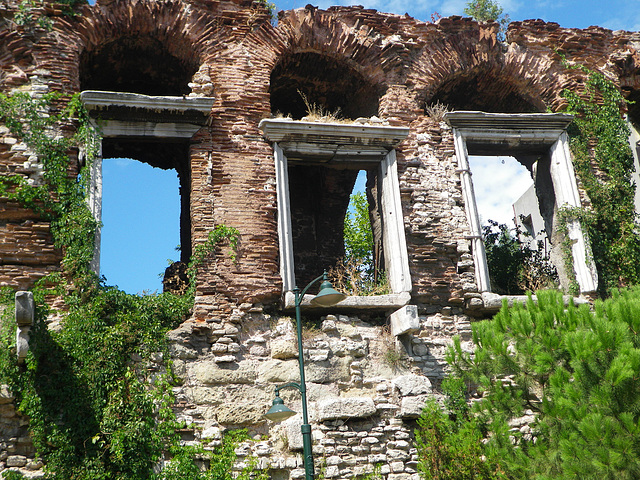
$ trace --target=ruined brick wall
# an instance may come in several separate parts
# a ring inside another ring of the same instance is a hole
[[[272,427],[260,419],[276,383],[295,380],[296,354],[291,347],[291,326],[281,310],[275,171],[272,148],[257,126],[276,111],[270,93],[280,93],[297,81],[313,85],[319,99],[333,99],[330,82],[303,73],[318,59],[353,77],[354,99],[339,91],[357,114],[371,110],[390,125],[409,127],[409,135],[397,148],[399,184],[412,284],[410,303],[418,307],[419,328],[390,342],[403,350],[407,360],[395,370],[384,363],[387,333],[384,316],[389,312],[323,312],[321,333],[307,343],[316,451],[325,461],[327,476],[344,478],[369,471],[372,464],[383,461],[386,478],[403,480],[415,475],[415,451],[410,443],[412,421],[445,372],[444,349],[455,333],[468,340],[470,316],[482,301],[475,280],[468,225],[451,127],[426,113],[426,107],[438,101],[456,108],[503,112],[555,112],[563,106],[562,89],[581,90],[586,75],[566,65],[582,64],[605,73],[633,99],[640,91],[640,34],[595,28],[576,30],[538,21],[513,22],[503,43],[496,41],[496,24],[480,24],[462,17],[443,18],[436,24],[355,7],[334,7],[324,11],[309,7],[281,14],[275,27],[262,7],[247,1],[180,0],[105,0],[80,9],[74,18],[48,8],[54,30],[27,30],[11,22],[19,2],[5,2],[0,9],[0,85],[2,92],[61,92],[64,99],[81,90],[92,56],[124,39],[151,39],[193,73],[184,96],[211,96],[215,99],[206,125],[189,140],[187,160],[190,177],[191,242],[201,242],[216,223],[236,227],[241,234],[237,261],[214,255],[200,270],[193,317],[171,334],[172,353],[182,384],[177,389],[177,412],[190,424],[196,425],[194,440],[212,446],[223,428],[245,425],[274,439],[286,428],[291,449],[270,440],[253,448],[279,479],[300,476],[295,427]],[[31,211],[0,198],[0,285],[27,289],[35,280],[59,268],[61,252],[53,248],[48,224]],[[39,182],[39,162],[0,124],[0,174],[15,173]],[[23,420],[15,415],[8,392],[0,410],[16,433],[11,448],[26,458],[11,460],[26,465],[31,448],[23,440]],[[353,413],[342,419],[329,411],[352,397]]]
[[[510,27],[505,44],[496,41],[494,24],[484,25],[458,17],[445,18],[434,24],[354,7],[324,11],[308,8],[282,14],[277,27],[272,26],[265,11],[248,2],[156,2],[130,1],[85,6],[77,17],[67,17],[54,10],[46,10],[54,22],[53,32],[26,31],[11,23],[11,5],[3,10],[2,49],[2,89],[7,93],[17,88],[37,92],[54,91],[69,95],[81,90],[82,60],[123,36],[148,37],[163,44],[169,53],[196,71],[190,82],[191,95],[213,95],[215,99],[208,126],[191,139],[189,154],[191,177],[190,213],[192,242],[201,241],[212,226],[221,223],[240,228],[241,238],[239,261],[235,264],[220,262],[203,271],[199,284],[200,294],[223,293],[236,301],[273,301],[280,297],[272,149],[257,129],[258,120],[271,116],[270,75],[279,64],[298,52],[313,52],[339,63],[364,78],[378,96],[378,114],[394,125],[410,126],[411,134],[397,149],[414,296],[425,303],[459,304],[471,286],[466,264],[466,224],[449,130],[426,116],[424,106],[437,100],[461,108],[494,111],[553,111],[564,105],[560,93],[564,88],[579,89],[585,77],[581,72],[567,69],[560,56],[566,56],[568,64],[583,64],[600,70],[621,84],[630,95],[637,90],[637,35],[595,28],[579,31],[537,21],[515,22]],[[17,206],[2,203],[1,284],[27,287],[34,279],[55,268],[61,254],[52,248],[47,225]],[[3,171],[33,176],[38,167],[5,130],[1,153]]]

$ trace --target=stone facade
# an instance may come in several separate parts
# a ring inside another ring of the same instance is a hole
[[[274,384],[296,380],[298,355],[293,328],[283,301],[280,261],[274,147],[259,130],[260,120],[282,113],[299,120],[304,114],[300,94],[331,111],[340,108],[348,119],[408,128],[410,133],[395,148],[399,196],[410,272],[410,289],[394,293],[404,300],[344,304],[313,313],[319,326],[307,332],[305,347],[316,459],[326,478],[351,478],[381,465],[381,473],[389,480],[417,479],[412,425],[427,397],[435,393],[446,370],[443,353],[456,333],[469,343],[470,321],[493,311],[495,299],[478,287],[472,235],[452,127],[431,106],[440,103],[452,109],[518,114],[561,110],[563,89],[582,90],[586,75],[570,65],[585,65],[613,79],[632,101],[640,97],[640,34],[592,27],[581,31],[535,20],[511,23],[504,42],[497,41],[497,23],[480,24],[467,18],[450,17],[431,23],[356,7],[333,7],[324,12],[311,6],[279,14],[276,26],[262,5],[244,0],[98,0],[97,5],[78,7],[78,16],[68,17],[51,5],[33,12],[51,17],[53,30],[17,25],[12,20],[20,2],[7,0],[0,8],[0,88],[2,92],[61,93],[63,99],[83,90],[127,92],[154,97],[212,98],[210,112],[190,137],[148,137],[104,136],[104,155],[125,154],[179,172],[182,192],[182,243],[191,246],[203,241],[214,225],[225,224],[241,232],[237,261],[219,255],[200,268],[193,316],[170,335],[175,368],[182,382],[176,389],[178,415],[196,428],[185,433],[185,441],[215,446],[223,429],[247,425],[254,435],[269,433],[269,440],[244,445],[238,452],[241,459],[252,452],[275,478],[301,478],[299,418],[274,427],[261,418],[272,398]],[[60,268],[61,252],[53,247],[48,221],[4,198],[0,203],[0,285],[27,290],[37,279]],[[0,468],[19,468],[28,473],[39,468],[26,434],[26,420],[15,413],[10,392],[0,389]],[[36,157],[0,124],[0,174],[18,173],[34,184],[41,181],[42,168]],[[357,165],[345,163],[346,175],[325,175],[335,192],[332,212],[323,211],[318,225],[300,218],[294,229],[324,228],[338,236]],[[387,317],[404,305],[415,307],[417,326],[410,322],[391,335]],[[192,122],[167,110],[152,118],[144,111],[138,121],[171,124]],[[296,410],[297,393],[283,392],[286,401]],[[638,102],[628,112],[632,122],[639,118]],[[69,174],[77,174],[78,160],[73,154]],[[376,163],[364,166],[376,178]],[[374,198],[381,183],[368,187]],[[305,174],[295,173],[295,182],[304,182]],[[580,188],[580,201],[588,206],[588,199]],[[304,187],[293,194],[303,198]],[[144,149],[135,142],[144,137]]]

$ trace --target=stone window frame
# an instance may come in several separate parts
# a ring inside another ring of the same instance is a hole
[[[555,193],[555,207],[582,207],[569,148],[569,140],[566,129],[573,119],[573,115],[552,113],[518,114],[492,113],[464,111],[454,111],[445,114],[445,121],[452,127],[459,173],[465,202],[475,267],[475,277],[479,292],[491,292],[488,267],[469,164],[468,142],[489,146],[513,147],[517,145],[535,145],[539,147],[548,147],[551,159],[550,166],[550,173]],[[589,243],[577,219],[567,219],[568,235],[571,241],[571,248],[574,272],[581,294],[592,294],[597,290],[598,278]]]
[[[276,178],[279,251],[280,255],[280,273],[282,280],[285,307],[293,305],[293,290],[296,286],[294,264],[287,155],[304,156],[346,162],[366,159],[378,163],[381,189],[381,210],[385,216],[382,241],[387,275],[392,294],[367,297],[347,297],[340,305],[367,308],[391,308],[402,307],[408,303],[412,287],[400,193],[395,147],[408,135],[410,128],[380,125],[346,124],[310,122],[287,119],[263,119],[258,126],[273,147]]]
[[[102,138],[152,138],[176,140],[189,139],[204,126],[209,115],[215,99],[211,97],[155,96],[132,93],[92,90],[87,90],[80,93],[80,99],[89,114],[92,125],[96,128]],[[87,201],[90,211],[99,225],[102,218],[102,145],[100,143],[98,155],[93,161],[90,168],[90,182]],[[90,267],[98,275],[100,268],[101,231],[98,226],[95,236],[94,254]]]
[[[635,182],[636,188],[634,198],[634,204],[636,213],[640,215],[640,133],[632,121],[627,117],[627,122],[630,132],[629,140],[634,160],[634,170],[631,174],[631,179]]]

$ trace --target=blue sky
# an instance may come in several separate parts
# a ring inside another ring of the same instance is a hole
[[[102,248],[101,257],[101,272],[109,285],[117,285],[128,293],[137,293],[161,291],[161,276],[168,264],[167,259],[176,260],[180,257],[175,247],[179,245],[179,204],[178,181],[176,171],[164,171],[131,160],[111,159],[104,162]],[[573,0],[537,1],[505,0],[500,3],[512,21],[536,18],[559,23],[563,27],[583,28],[596,25],[615,30],[640,30],[640,0]],[[511,217],[511,205],[524,191],[532,181],[518,163],[505,159],[486,159],[472,163],[475,190],[480,214],[483,220],[492,219],[505,222]],[[403,0],[361,0],[353,2],[324,0],[315,4],[322,9],[334,5],[359,5],[385,12],[410,15],[420,20],[429,20],[435,11],[443,16],[462,15],[467,2],[463,0],[425,0],[414,2]],[[276,1],[277,11],[304,7],[309,0]],[[495,174],[499,171],[504,178],[503,185],[512,185],[497,194],[492,187],[495,183]],[[492,178],[491,182],[483,182],[483,177]],[[486,169],[491,175],[482,175]]]

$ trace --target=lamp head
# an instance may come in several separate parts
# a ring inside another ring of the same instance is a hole
[[[309,302],[313,305],[326,307],[335,305],[346,298],[346,295],[335,290],[332,285],[329,281],[327,277],[327,273],[324,271],[323,281],[320,287],[320,292]]]
[[[295,415],[296,413],[285,406],[283,400],[277,395],[273,401],[272,406],[267,413],[263,415],[265,418],[274,422],[280,422],[285,420]]]

